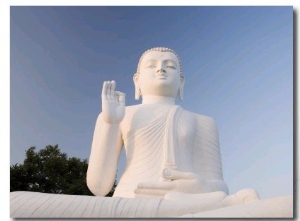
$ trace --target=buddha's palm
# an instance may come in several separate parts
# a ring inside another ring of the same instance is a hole
[[[106,123],[113,124],[118,124],[123,120],[125,113],[125,94],[121,92],[115,90],[116,85],[115,81],[106,81],[103,83],[102,94],[102,109],[103,119]]]

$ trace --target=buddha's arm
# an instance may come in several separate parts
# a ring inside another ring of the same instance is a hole
[[[89,164],[87,174],[87,184],[91,192],[96,195],[103,196],[109,193],[114,183],[116,177],[117,167],[118,161],[122,146],[121,133],[120,134],[119,124],[109,124],[103,121],[102,112],[98,117],[95,128],[91,152],[89,160]]]
[[[125,94],[115,91],[115,81],[108,81],[103,83],[102,96],[102,113],[98,117],[95,128],[92,145],[87,174],[87,185],[93,194],[101,196],[105,196],[111,189],[115,180],[117,169],[117,165],[122,146],[122,142],[120,129],[120,125],[125,113]]]
[[[200,115],[197,115],[197,127],[195,139],[194,156],[193,154],[194,160],[194,167],[197,173],[201,175],[206,181],[213,191],[222,191],[228,194],[228,188],[226,184],[223,179],[222,166],[220,150],[219,145],[219,139],[217,127],[215,122],[212,118]]]

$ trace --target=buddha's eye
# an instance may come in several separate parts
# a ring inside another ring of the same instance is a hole
[[[151,59],[146,62],[144,67],[147,68],[152,69],[157,67],[157,61],[155,59]]]
[[[177,66],[176,63],[171,60],[167,60],[166,63],[165,62],[167,68],[176,69]]]
[[[146,68],[153,68],[157,67],[153,64],[149,64],[151,65],[147,65]]]
[[[172,65],[167,65],[167,69],[168,68],[176,69],[176,67]]]

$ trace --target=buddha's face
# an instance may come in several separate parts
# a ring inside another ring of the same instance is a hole
[[[171,52],[167,52],[151,51],[144,55],[140,65],[140,73],[134,76],[134,81],[139,87],[141,91],[142,96],[149,95],[156,95],[161,96],[176,97],[181,83],[183,83],[183,77],[180,76],[180,65],[178,59],[175,54]]]

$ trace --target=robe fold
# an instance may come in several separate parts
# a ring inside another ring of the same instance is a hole
[[[181,146],[184,146],[184,139],[179,140],[178,131],[178,126],[183,110],[181,107],[176,105],[165,108],[152,120],[139,128],[130,130],[123,138],[126,151],[127,163],[126,168],[115,191],[114,196],[123,197],[134,197],[134,191],[136,188],[138,183],[145,182],[155,182],[164,181],[162,175],[162,171],[167,168],[177,169],[181,168],[179,155]]]

